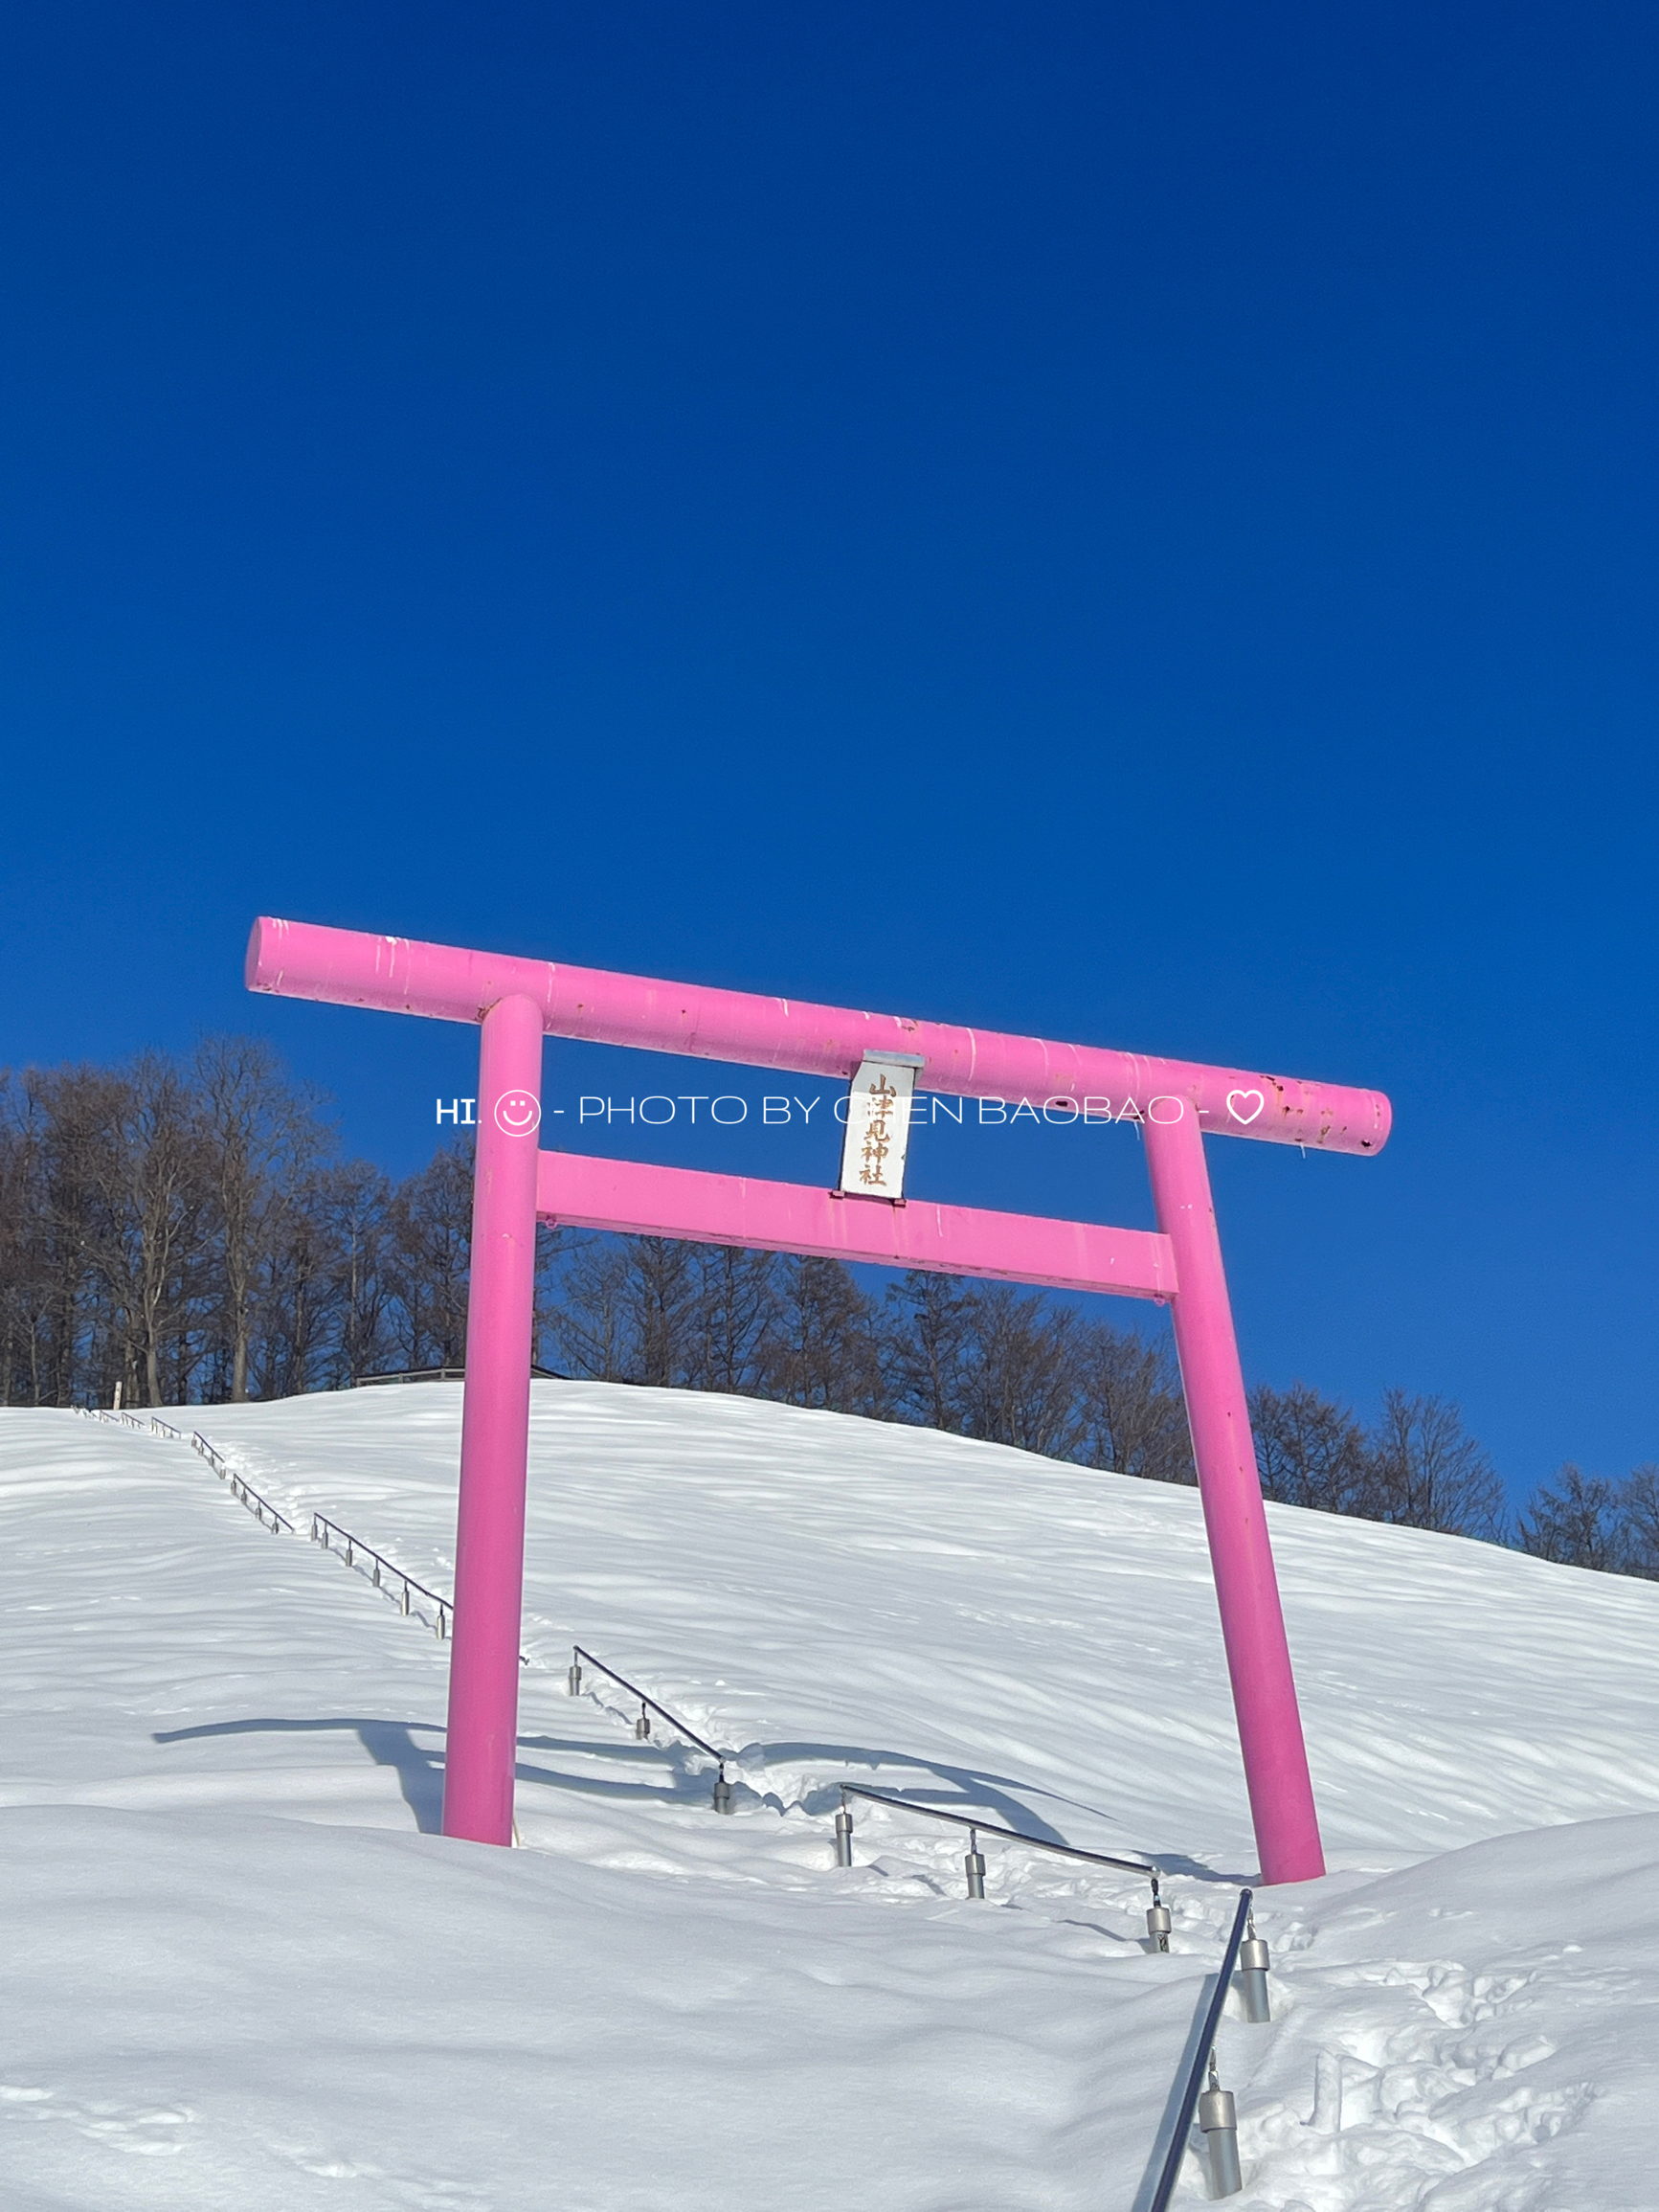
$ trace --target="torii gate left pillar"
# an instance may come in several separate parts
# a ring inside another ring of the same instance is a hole
[[[526,996],[506,996],[490,1006],[482,1019],[475,1184],[443,1813],[444,1834],[502,1844],[511,1840],[519,1686],[521,1606],[502,1603],[503,1591],[522,1591],[534,1290],[537,1173],[543,1032],[541,1009]]]

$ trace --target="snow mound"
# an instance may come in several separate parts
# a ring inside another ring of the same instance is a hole
[[[439,1838],[446,1646],[316,1545],[261,1529],[186,1447],[58,1413],[0,1416],[0,1849],[8,1871],[0,1986],[12,2033],[0,2095],[8,2206],[558,2206],[564,2212],[839,2206],[866,2195],[901,2212],[1137,2206],[1155,2169],[1170,2089],[1252,1852],[1196,1497],[930,1433],[744,1401],[581,1385],[535,1386],[518,1814],[527,1851],[497,1853]],[[1659,1955],[1659,1751],[1647,1727],[1659,1682],[1659,1591],[1457,1541],[1270,1509],[1333,1875],[1259,1901],[1275,1959],[1273,2025],[1223,2022],[1221,2068],[1239,2097],[1246,2206],[1314,2212],[1609,2212],[1651,2204],[1633,2119],[1652,2065]],[[460,1389],[429,1384],[189,1416],[300,1526],[323,1510],[440,1591],[451,1584]],[[834,1869],[829,1818],[846,1780],[1096,1850],[1152,1853],[1173,1871],[1174,1954],[1147,1954],[1136,1878],[988,1840],[988,1904],[963,1896],[961,1833],[909,1812],[858,1804],[857,1866]],[[738,1817],[712,1815],[709,1760],[666,1734],[637,1741],[626,1697],[596,1680],[572,1700],[563,1674],[576,1637],[743,1757]]]

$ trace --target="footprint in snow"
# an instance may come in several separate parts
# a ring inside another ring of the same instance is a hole
[[[186,2147],[178,2131],[189,2126],[196,2115],[185,2109],[127,2106],[109,2100],[82,2101],[64,2097],[47,2087],[0,2084],[0,2116],[65,2123],[82,2134],[117,2150],[139,2155],[174,2155]]]

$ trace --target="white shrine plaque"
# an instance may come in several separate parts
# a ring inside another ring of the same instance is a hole
[[[902,1200],[911,1097],[917,1070],[926,1063],[921,1055],[868,1053],[851,1082],[848,1098],[840,1187],[841,1195],[858,1195],[896,1201]]]

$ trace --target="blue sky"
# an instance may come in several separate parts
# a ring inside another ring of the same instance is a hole
[[[246,997],[241,948],[258,911],[1379,1086],[1395,1099],[1396,1137],[1376,1162],[1211,1146],[1247,1370],[1370,1401],[1389,1382],[1453,1395],[1522,1489],[1568,1456],[1611,1472],[1659,1454],[1653,1351],[1659,1202],[1654,1148],[1655,21],[1637,6],[859,7],[75,6],[13,12],[1,36],[0,673],[7,822],[0,1061],[111,1056],[224,1027],[260,1031],[338,1099],[346,1143],[403,1171],[431,1146],[435,1096],[471,1088],[465,1031]],[[1128,1131],[927,1137],[911,1186],[968,1201],[1145,1220],[1137,1140]],[[651,1140],[660,1157],[830,1179],[811,1143],[752,1130]],[[558,1092],[671,1090],[685,1071],[555,1048]]]

